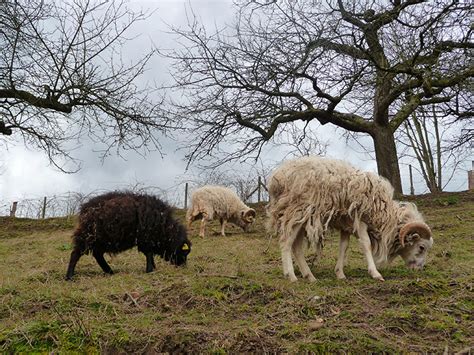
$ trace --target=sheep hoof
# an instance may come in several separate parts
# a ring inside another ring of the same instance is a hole
[[[290,276],[289,279],[291,283],[293,283],[297,281],[298,279],[297,280],[296,276]]]
[[[382,281],[382,282],[385,281],[383,277],[381,277],[383,276],[379,274],[377,275],[373,275],[372,277],[377,280]]]
[[[316,282],[316,278],[311,274],[310,274],[306,276],[305,277],[307,278],[308,282],[312,283]]]
[[[346,277],[344,273],[342,268],[338,267],[336,267],[335,270],[335,272],[337,279],[346,279]]]

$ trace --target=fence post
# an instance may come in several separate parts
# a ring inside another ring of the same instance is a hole
[[[18,202],[16,200],[14,203],[13,201],[12,207],[10,211],[10,217],[16,217],[16,213],[17,207]]]
[[[185,196],[184,205],[184,209],[187,209],[188,195],[188,184],[186,181],[185,186]]]
[[[413,195],[414,195],[413,177],[412,174],[412,167],[410,163],[409,168],[410,185],[410,194]]]
[[[261,178],[262,177],[258,176],[258,203],[262,202],[261,201]]]
[[[44,197],[43,202],[42,215],[42,219],[46,218],[45,217],[46,209],[47,197]]]
[[[474,190],[474,161],[472,161],[472,170],[470,171],[468,171],[468,189],[469,191]]]

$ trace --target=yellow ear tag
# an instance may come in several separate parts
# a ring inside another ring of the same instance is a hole
[[[189,246],[185,243],[182,247],[183,252],[185,250],[189,250]]]

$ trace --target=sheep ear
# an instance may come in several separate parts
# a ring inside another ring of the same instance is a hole
[[[189,249],[189,245],[186,243],[184,243],[181,249],[184,251],[188,251]]]
[[[411,242],[415,240],[420,237],[426,239],[430,239],[432,235],[430,228],[425,223],[419,222],[412,222],[408,223],[402,227],[399,233],[399,238],[401,246],[404,247],[405,245],[405,241]],[[411,236],[416,233],[419,236]]]

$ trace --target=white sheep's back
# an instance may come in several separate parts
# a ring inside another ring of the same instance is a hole
[[[375,174],[357,169],[344,161],[311,156],[290,160],[285,162],[273,172],[270,178],[269,189],[270,201],[267,207],[268,221],[267,226],[269,231],[278,233],[283,237],[289,234],[293,228],[304,227],[310,240],[316,239],[330,227],[337,229],[348,229],[342,225],[350,221],[353,231],[361,221],[380,232],[383,238],[385,233],[388,238],[397,224],[396,215],[396,207],[393,200],[393,188],[387,180]]]
[[[247,208],[247,206],[243,203],[235,192],[231,189],[223,186],[211,185],[205,185],[195,190],[192,195],[192,209],[201,212],[205,212],[211,219],[220,217],[229,218],[238,212]]]

